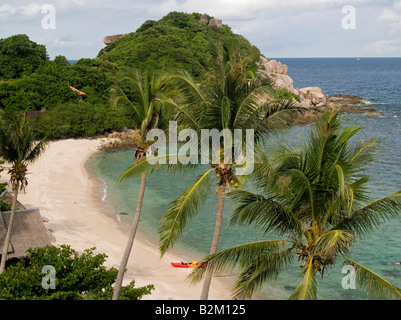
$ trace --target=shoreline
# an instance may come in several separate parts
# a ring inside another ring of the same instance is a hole
[[[99,178],[86,167],[87,161],[97,152],[100,145],[107,138],[95,139],[70,139],[51,142],[39,159],[28,168],[31,173],[26,192],[19,195],[19,199],[27,208],[36,207],[40,208],[41,216],[50,220],[44,224],[53,237],[52,245],[68,244],[75,250],[81,252],[86,249],[96,247],[96,253],[105,253],[108,257],[105,264],[108,268],[113,267],[118,268],[128,237],[129,227],[118,221],[115,209],[110,202],[102,200],[104,186]],[[170,262],[183,260],[179,257],[180,251],[172,250],[167,253],[161,259],[157,245],[150,235],[145,234],[142,230],[138,230],[124,279],[123,285],[127,284],[134,278],[137,287],[152,284],[156,287],[151,295],[145,296],[143,300],[199,300],[202,283],[192,286],[185,279],[191,270],[171,267]],[[214,300],[230,300],[233,281],[227,278],[214,278],[212,282],[209,299]],[[5,173],[1,179],[7,178]]]

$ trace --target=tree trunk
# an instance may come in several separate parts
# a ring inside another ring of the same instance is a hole
[[[113,296],[113,300],[118,300],[122,284],[125,271],[131,251],[134,241],[137,229],[139,223],[142,205],[143,200],[144,196],[146,181],[146,173],[142,173],[141,184],[136,211],[133,223],[122,260],[118,273],[116,281],[114,288]]]
[[[14,187],[13,194],[13,198],[11,212],[9,222],[7,229],[7,232],[6,237],[4,241],[3,249],[0,266],[0,274],[4,273],[8,253],[8,249],[11,237],[11,233],[12,231],[15,213],[16,204],[18,195],[18,185]]]
[[[218,199],[218,206],[217,210],[215,227],[212,244],[210,250],[210,254],[216,254],[217,250],[222,222],[224,204],[225,196],[225,186],[220,186],[217,192],[219,196]],[[207,300],[211,283],[212,277],[212,272],[208,265],[207,269],[200,299],[203,300]]]

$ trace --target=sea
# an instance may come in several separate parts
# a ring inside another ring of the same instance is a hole
[[[366,170],[371,177],[370,194],[373,199],[391,194],[401,189],[401,58],[275,58],[288,66],[288,74],[294,79],[294,88],[319,87],[328,95],[343,94],[357,95],[370,101],[366,104],[377,109],[383,114],[379,117],[368,117],[362,114],[343,114],[343,125],[361,125],[364,129],[357,134],[356,139],[375,136],[384,138],[382,156]],[[127,225],[131,223],[136,206],[140,183],[140,179],[132,179],[116,184],[117,177],[133,162],[133,151],[98,152],[87,163],[87,168],[102,181],[104,188],[99,198],[112,204],[118,219]],[[374,232],[362,238],[357,239],[348,256],[401,288],[401,265],[390,265],[401,260],[401,218],[394,218],[385,222]],[[169,174],[163,171],[148,178],[139,228],[151,245],[157,246],[159,222],[169,203],[195,182],[198,176],[207,170],[208,166],[201,166],[194,171],[176,174]],[[213,233],[217,206],[217,196],[213,190],[204,204],[200,206],[198,214],[187,226],[184,233],[173,248],[182,254],[182,260],[192,261],[199,260],[209,252]],[[341,259],[321,277],[317,276],[318,298],[326,300],[363,300],[369,298],[357,285],[353,286],[352,280]],[[252,241],[278,238],[273,235],[264,235],[254,228],[229,225],[229,219],[234,205],[228,198],[225,203],[224,218],[219,245],[219,250]],[[260,296],[264,299],[284,300],[289,298],[302,279],[301,270],[296,257],[292,264],[280,274],[278,278],[265,284],[260,291]],[[272,142],[300,139],[308,134],[311,125],[293,127],[270,138]],[[224,276],[235,277],[235,271]]]

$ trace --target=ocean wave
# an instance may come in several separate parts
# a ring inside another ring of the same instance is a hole
[[[106,201],[108,194],[108,187],[106,183],[104,181],[103,195],[101,199],[102,201]]]

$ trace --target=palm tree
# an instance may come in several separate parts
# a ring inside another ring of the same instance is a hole
[[[369,294],[392,299],[401,299],[401,291],[393,285],[372,271],[346,256],[358,235],[362,236],[378,227],[381,221],[401,214],[401,191],[373,201],[367,194],[367,184],[370,178],[363,170],[376,158],[380,145],[380,139],[374,138],[361,140],[351,147],[350,139],[362,129],[357,126],[349,126],[341,131],[338,114],[334,112],[325,114],[315,126],[306,142],[277,148],[269,157],[261,154],[253,177],[260,194],[240,190],[230,193],[237,205],[231,218],[232,222],[255,226],[265,233],[276,234],[282,238],[277,240],[262,240],[237,246],[206,257],[202,263],[210,263],[214,273],[226,272],[238,266],[241,272],[236,281],[234,292],[234,298],[248,298],[267,281],[275,279],[278,275],[296,256],[305,276],[289,299],[317,299],[316,273],[320,273],[323,277],[324,272],[339,259],[354,267],[356,272],[356,283]],[[192,281],[196,282],[203,278],[204,271],[198,267],[190,276]]]
[[[10,184],[12,188],[13,198],[10,218],[2,252],[2,257],[0,267],[0,274],[4,272],[7,258],[8,249],[12,232],[18,193],[26,188],[28,181],[26,176],[28,164],[36,160],[44,150],[47,143],[46,139],[36,140],[29,121],[26,116],[16,112],[6,111],[1,115],[0,124],[0,157],[7,162],[11,164],[11,168],[8,172],[10,176]]]
[[[217,50],[216,59],[219,67],[217,72],[211,75],[206,86],[198,86],[189,75],[184,73],[178,73],[171,79],[176,81],[186,104],[180,109],[178,116],[182,125],[197,130],[200,135],[202,129],[216,129],[220,131],[227,130],[234,136],[234,130],[254,129],[255,142],[260,141],[265,135],[285,126],[291,121],[297,108],[290,101],[278,101],[268,79],[262,79],[257,73],[256,64],[247,57],[243,58],[226,47]],[[197,181],[176,199],[170,203],[161,220],[160,235],[160,250],[162,255],[174,245],[175,241],[179,238],[188,222],[197,214],[199,205],[204,201],[212,186],[212,182],[209,176],[213,171],[219,180],[216,190],[218,201],[214,232],[210,250],[210,254],[214,254],[217,250],[222,222],[225,197],[226,193],[233,186],[238,187],[243,179],[235,174],[235,167],[240,165],[234,161],[228,164],[225,160],[225,155],[230,153],[234,154],[234,145],[224,146],[223,141],[220,141],[220,160],[216,161],[212,152],[209,161],[211,168],[199,177]],[[207,300],[212,277],[209,267],[207,267],[207,273],[202,290],[201,299]],[[242,135],[244,150],[246,147],[246,136]]]
[[[168,119],[172,116],[169,101],[165,101],[168,94],[172,92],[171,87],[168,86],[168,78],[166,75],[149,72],[142,72],[138,70],[126,70],[119,76],[120,85],[112,89],[112,99],[115,105],[123,106],[130,112],[133,126],[136,130],[133,140],[133,144],[136,148],[134,159],[134,164],[140,163],[142,160],[146,160],[146,155],[152,142],[146,140],[147,133],[152,129],[161,128],[166,128]],[[146,183],[146,172],[141,172],[141,183],[136,210],[129,236],[119,269],[113,293],[113,300],[118,300],[122,284],[125,271],[135,238],[140,218]],[[128,169],[119,177],[118,183],[131,176]]]

